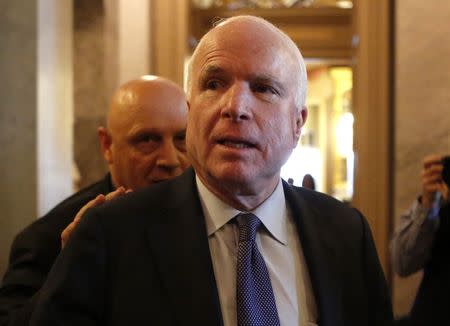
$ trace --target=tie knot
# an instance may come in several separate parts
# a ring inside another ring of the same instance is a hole
[[[245,214],[240,214],[237,219],[239,230],[239,242],[248,241],[255,241],[256,233],[261,224],[261,222],[258,217],[253,214],[249,213],[243,213]]]

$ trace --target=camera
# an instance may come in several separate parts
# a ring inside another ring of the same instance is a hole
[[[443,167],[442,176],[443,180],[447,185],[450,189],[450,156],[445,156],[442,160]]]

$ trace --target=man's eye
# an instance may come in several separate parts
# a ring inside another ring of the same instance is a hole
[[[138,142],[145,143],[152,142],[156,142],[160,140],[160,137],[156,135],[142,135],[142,136],[138,138]]]
[[[263,93],[267,93],[277,95],[280,93],[273,87],[268,85],[262,84],[257,84],[252,87],[252,88],[254,92]]]
[[[220,80],[214,79],[210,79],[212,80],[208,80],[205,84],[205,89],[214,90],[215,90],[222,86],[222,82]]]
[[[185,141],[186,136],[185,134],[181,134],[176,136],[175,135],[175,140],[178,141]]]

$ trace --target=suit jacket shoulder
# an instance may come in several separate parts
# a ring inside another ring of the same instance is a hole
[[[221,314],[209,249],[205,223],[195,186],[194,172],[190,169],[181,176],[126,195],[89,210],[73,233],[69,242],[56,261],[39,296],[39,300],[31,320],[31,325],[82,325],[100,324],[117,325],[221,325]],[[78,308],[66,310],[67,304]]]
[[[324,325],[342,326],[355,325],[372,325],[383,326],[391,325],[393,321],[391,305],[389,293],[377,254],[369,226],[363,215],[357,210],[327,195],[302,188],[290,186],[284,183],[284,187],[286,198],[292,210],[297,227],[311,279],[320,317],[319,324]]]
[[[43,216],[30,224],[15,237],[12,247],[10,260],[10,264],[14,262],[14,256],[17,248],[27,247],[29,245],[35,249],[40,248],[50,251],[49,249],[55,249],[55,243],[59,253],[60,243],[60,235],[62,231],[73,219],[78,211],[88,202],[100,194],[105,194],[113,190],[112,189],[109,173],[105,178],[81,190],[67,198],[60,203]],[[53,245],[49,246],[50,242]]]
[[[102,205],[91,210],[96,215],[101,215],[100,219],[104,219],[105,227],[112,226],[121,231],[134,223],[136,223],[142,227],[142,225],[150,226],[152,224],[172,224],[173,219],[178,219],[178,214],[173,212],[179,209],[186,213],[186,211],[202,213],[199,198],[196,191],[195,184],[195,177],[192,169],[188,169],[183,175],[177,178],[160,183],[155,184],[140,190],[134,191],[118,198],[116,200],[107,202]],[[123,224],[126,220],[126,225]],[[122,227],[117,226],[122,225]]]
[[[109,173],[101,180],[83,189],[67,198],[42,217],[31,223],[16,236],[11,247],[8,267],[3,279],[0,291],[0,326],[8,320],[8,324],[12,325],[14,320],[25,313],[19,309],[37,292],[42,285],[54,261],[60,250],[60,234],[68,224],[72,221],[76,214],[86,203],[94,198],[99,194],[105,194],[113,190]]]
[[[361,235],[363,230],[363,226],[365,219],[363,215],[355,208],[326,194],[310,190],[300,187],[286,185],[285,190],[286,196],[289,203],[294,212],[301,215],[312,217],[312,222],[321,230],[326,232],[328,230],[332,231],[335,237],[340,239],[340,241],[353,235]],[[351,241],[356,239],[347,239]]]

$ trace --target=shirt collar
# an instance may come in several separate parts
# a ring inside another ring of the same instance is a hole
[[[273,193],[262,203],[250,212],[257,216],[275,239],[285,245],[287,244],[287,211],[285,198],[281,178]],[[205,218],[208,236],[210,236],[221,228],[237,215],[244,212],[240,211],[225,203],[208,189],[196,175],[196,183]]]

